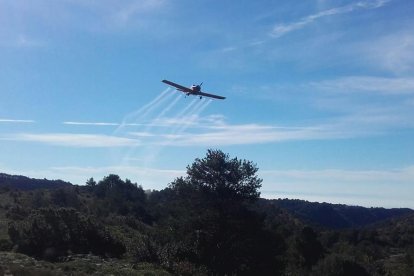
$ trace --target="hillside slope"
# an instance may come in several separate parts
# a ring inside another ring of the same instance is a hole
[[[220,260],[231,260],[235,270],[254,272],[258,275],[411,275],[414,271],[414,213],[409,209],[368,208],[322,203],[314,203],[298,200],[272,200],[260,199],[254,203],[246,201],[217,200],[217,194],[206,193],[178,180],[177,185],[146,194],[142,187],[128,180],[124,181],[115,175],[110,175],[97,183],[92,180],[87,186],[63,185],[56,189],[56,181],[38,180],[22,177],[16,179],[29,181],[31,189],[15,189],[27,184],[16,184],[0,189],[0,252],[0,273],[11,273],[16,274],[34,271],[40,274],[65,275],[109,274],[120,275],[195,275],[210,275],[221,266],[227,266],[229,262],[221,263]],[[313,227],[319,224],[326,227]],[[221,259],[215,258],[220,253]]]
[[[55,188],[68,187],[72,185],[71,183],[65,181],[59,180],[37,179],[19,175],[11,175],[3,173],[0,173],[0,188],[8,188],[24,190],[30,190],[44,188],[48,189]]]
[[[368,208],[357,206],[351,206],[339,204],[320,203],[301,200],[285,199],[276,199],[274,200],[264,200],[262,204],[265,205],[273,205],[285,209],[295,216],[308,223],[333,229],[340,229],[357,227],[361,227],[376,223],[393,218],[403,217],[404,215],[414,214],[414,210],[407,208],[394,208],[390,209],[382,208]]]

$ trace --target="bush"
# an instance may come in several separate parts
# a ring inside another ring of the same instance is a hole
[[[353,275],[354,276],[368,276],[369,274],[365,269],[365,268],[353,260],[348,257],[335,254],[332,254],[323,259],[313,268],[312,275],[341,276]]]
[[[13,245],[10,240],[6,239],[0,239],[0,251],[10,251],[13,247]]]
[[[13,243],[17,245],[17,250],[26,254],[50,260],[54,260],[69,253],[91,253],[103,256],[118,257],[122,255],[125,251],[125,246],[117,240],[102,226],[92,220],[92,219],[81,214],[74,209],[62,208],[56,209],[48,208],[37,210],[31,213],[25,221],[14,222],[9,224],[9,235]]]

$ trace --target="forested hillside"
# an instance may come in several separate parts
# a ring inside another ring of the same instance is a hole
[[[71,186],[71,183],[60,180],[58,180],[36,179],[18,175],[11,175],[0,173],[0,188],[6,188],[22,190],[29,190],[43,188],[49,189],[52,188],[61,188],[65,186]]]
[[[0,273],[18,274],[87,275],[92,274],[135,275],[412,275],[414,271],[414,216],[411,210],[370,209],[340,205],[320,204],[298,201],[259,199],[262,180],[257,175],[258,168],[250,161],[233,158],[217,150],[209,150],[204,158],[198,159],[188,166],[186,177],[178,178],[163,190],[146,193],[143,188],[127,179],[123,181],[118,175],[109,175],[98,181],[90,178],[84,186],[68,185],[62,181],[62,186],[52,188],[43,186],[33,189],[22,189],[22,185],[0,187]],[[328,224],[317,217],[329,216]],[[27,183],[33,188],[33,180],[26,178]],[[372,221],[377,223],[360,227]],[[325,227],[315,226],[317,222]]]
[[[335,204],[312,202],[301,200],[281,199],[267,200],[262,199],[262,205],[274,205],[283,209],[285,209],[305,222],[320,226],[337,229],[365,226],[392,218],[399,217],[410,214],[414,214],[413,210],[406,208],[395,208],[391,209],[379,208],[366,208],[358,206],[349,206],[341,204]]]

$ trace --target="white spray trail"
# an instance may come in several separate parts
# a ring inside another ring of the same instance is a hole
[[[190,113],[188,117],[188,121],[179,128],[174,131],[173,136],[179,136],[187,129],[194,124],[195,121],[199,118],[198,115],[213,101],[210,99],[205,101],[200,104]]]
[[[197,100],[195,99],[191,102],[177,114],[170,119],[171,126],[169,127],[173,129],[173,130],[179,127],[183,124],[185,123],[186,114],[197,102]],[[167,121],[168,123],[168,120]]]
[[[159,122],[160,118],[161,118],[175,105],[182,96],[181,95],[177,95],[175,99],[156,117],[150,122],[149,127],[151,127],[155,125],[155,124]]]
[[[125,149],[117,153],[117,159],[121,166],[129,166],[132,160],[138,161],[145,167],[149,166],[157,157],[164,147],[174,144],[174,141],[180,137],[187,129],[196,125],[200,113],[213,101],[210,99],[193,99],[182,108],[178,110],[174,108],[182,97],[182,93],[171,93],[171,89],[167,88],[148,103],[136,110],[124,116],[121,124],[114,130],[113,135],[140,135],[135,137],[143,142]],[[163,142],[157,139],[163,137],[168,140]],[[160,135],[160,129],[164,134]]]
[[[181,114],[181,115],[177,120],[179,123],[171,130],[170,135],[175,136],[179,130],[183,128],[187,128],[192,124],[194,123],[194,118],[195,114],[198,114],[198,110],[206,103],[203,99],[202,101],[198,101],[196,105],[192,106],[192,107],[188,112]]]
[[[170,130],[166,136],[166,137],[171,136],[170,137],[175,137],[175,133],[180,129],[185,128],[189,126],[188,119],[192,118],[191,114],[198,113],[200,106],[204,105],[205,102],[194,99],[182,110],[176,115],[171,118],[173,125],[171,125]],[[153,162],[164,147],[172,144],[168,142],[156,142],[149,148],[148,152],[145,156],[145,166],[149,166]]]
[[[179,120],[185,116],[184,114],[198,101],[197,99],[193,99],[190,103],[191,104],[189,104],[183,109],[173,118],[174,120],[174,122],[179,122],[182,120]]]
[[[151,151],[146,156],[145,162],[145,166],[147,166],[154,161],[157,156],[162,150],[165,147],[172,144],[177,139],[179,139],[182,134],[188,128],[193,125],[198,118],[198,115],[213,101],[210,99],[201,101],[194,105],[194,102],[191,103],[184,109],[189,111],[190,107],[192,109],[185,114],[184,115],[185,111],[180,113],[181,116],[175,116],[174,121],[177,121],[178,123],[172,130],[169,135],[171,140],[162,143],[152,147]]]
[[[113,136],[122,135],[122,136],[126,135],[126,130],[124,128],[134,126],[136,127],[142,124],[145,118],[153,111],[166,101],[172,97],[176,93],[170,93],[171,88],[167,88],[159,94],[153,99],[148,103],[136,110],[125,115],[121,123],[112,133]],[[125,155],[125,149],[119,148],[111,149],[110,154],[112,160],[122,160]]]
[[[168,102],[173,95],[174,94],[170,94],[168,95],[161,99],[163,100],[157,102],[143,113],[139,118],[146,118],[146,117],[149,113],[153,111],[162,104],[166,102]],[[177,97],[175,100],[176,101]],[[171,108],[170,106],[169,108]]]
[[[168,93],[170,89],[169,87],[162,92],[155,98],[150,102],[137,110],[130,113],[125,116],[122,121],[121,125],[117,127],[113,133],[113,135],[115,135],[120,132],[123,128],[129,124],[132,124],[138,122],[138,121],[146,116],[153,110],[163,102],[170,98],[172,95],[172,93],[166,96],[167,92]]]
[[[173,101],[165,108],[164,108],[160,114],[149,122],[144,131],[146,133],[150,132],[150,131],[157,123],[162,116],[163,116],[170,110],[175,106],[182,96],[183,95],[177,95]],[[124,156],[122,159],[122,163],[125,164],[129,165],[129,162],[130,158],[136,150],[137,146],[132,146]]]

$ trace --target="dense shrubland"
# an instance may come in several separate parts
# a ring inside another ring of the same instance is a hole
[[[85,186],[62,185],[61,187],[23,190],[2,186],[0,193],[0,250],[16,255],[16,259],[23,258],[19,253],[38,259],[29,261],[25,265],[53,262],[46,267],[60,273],[76,274],[107,273],[97,268],[120,267],[109,271],[113,274],[139,274],[144,272],[155,275],[165,274],[194,275],[412,275],[414,271],[414,216],[408,212],[394,212],[399,215],[409,214],[402,218],[396,218],[385,223],[360,228],[334,229],[339,227],[324,227],[303,219],[304,214],[312,214],[322,221],[325,209],[334,219],[337,215],[328,205],[308,205],[293,201],[280,203],[259,199],[262,180],[257,176],[258,167],[252,162],[231,157],[218,150],[209,150],[204,158],[195,160],[187,169],[187,175],[172,181],[167,188],[160,191],[145,192],[142,187],[116,175],[110,175],[97,182],[92,178],[87,181]],[[0,273],[14,270],[11,255],[2,255],[4,259],[0,263]],[[350,210],[366,217],[371,217],[363,207],[362,213]],[[295,209],[294,215],[281,204]]]

